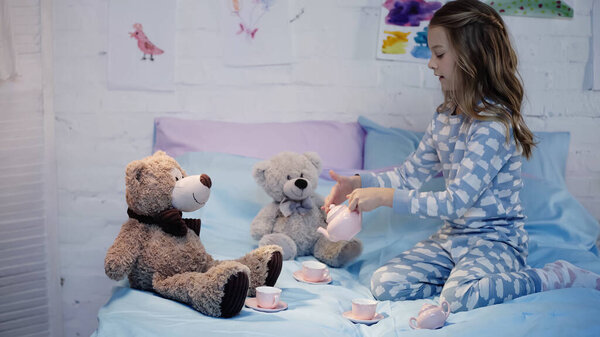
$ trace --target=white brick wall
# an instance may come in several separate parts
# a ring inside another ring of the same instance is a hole
[[[233,121],[289,121],[311,119],[354,121],[362,114],[382,123],[422,131],[441,98],[438,82],[424,65],[378,61],[374,59],[379,17],[378,0],[291,0],[290,19],[303,10],[303,14],[292,24],[295,64],[269,67],[229,68],[223,65],[215,1],[177,0],[176,71],[176,91],[171,93],[124,91],[108,91],[106,87],[108,0],[54,0],[55,101],[59,199],[60,242],[66,336],[87,336],[97,327],[96,313],[109,297],[113,283],[103,274],[103,257],[126,218],[123,179],[126,164],[151,152],[153,117],[172,116]],[[525,112],[530,126],[536,131],[570,131],[572,135],[567,172],[569,189],[596,217],[600,219],[600,132],[600,93],[582,90],[589,50],[591,0],[575,0],[575,17],[571,20],[554,20],[506,17],[518,50],[527,93]]]

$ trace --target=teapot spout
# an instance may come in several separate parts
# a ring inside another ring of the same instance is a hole
[[[321,233],[323,235],[329,240],[331,240],[329,234],[326,229],[322,227],[318,227],[317,230],[317,232]]]

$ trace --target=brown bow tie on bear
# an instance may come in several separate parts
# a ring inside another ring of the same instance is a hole
[[[191,228],[199,237],[199,233],[201,225],[201,219],[182,218],[182,212],[174,207],[160,212],[156,215],[152,216],[140,215],[128,208],[127,213],[130,218],[135,219],[143,223],[157,225],[165,232],[174,236],[181,237],[187,235],[187,229]]]

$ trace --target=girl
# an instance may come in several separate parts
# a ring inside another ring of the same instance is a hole
[[[438,232],[376,270],[371,280],[371,291],[378,300],[400,300],[419,299],[439,294],[441,298],[448,301],[453,312],[468,310],[501,302],[536,292],[565,287],[590,287],[600,290],[600,276],[562,261],[551,263],[540,269],[529,268],[526,264],[528,236],[524,228],[524,217],[519,199],[522,155],[529,159],[534,143],[532,133],[525,124],[521,112],[523,88],[518,76],[516,55],[512,47],[502,18],[488,5],[476,0],[455,0],[447,3],[436,12],[430,22],[428,40],[432,55],[428,65],[439,78],[445,99],[435,113],[416,151],[400,166],[389,172],[345,177],[330,171],[331,176],[337,182],[325,200],[324,210],[347,199],[351,210],[369,211],[381,206],[392,207],[398,213],[440,218],[445,222]],[[441,170],[447,190],[438,192],[419,192],[420,186]]]

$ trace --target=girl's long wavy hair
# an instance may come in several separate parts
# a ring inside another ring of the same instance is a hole
[[[517,56],[512,47],[504,22],[498,13],[488,5],[477,0],[457,0],[448,2],[435,13],[430,22],[430,27],[444,27],[452,48],[456,56],[456,66],[454,74],[454,89],[445,93],[445,102],[442,106],[454,105],[463,113],[474,119],[481,120],[495,120],[503,123],[507,129],[506,139],[508,143],[510,133],[507,131],[512,127],[517,148],[521,148],[524,156],[528,159],[535,144],[533,134],[524,122],[521,112],[521,108],[524,92],[520,75],[517,69]],[[484,115],[479,113],[485,111]]]

